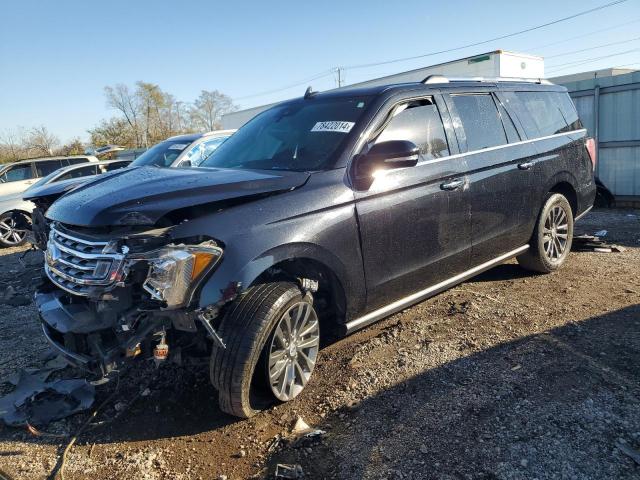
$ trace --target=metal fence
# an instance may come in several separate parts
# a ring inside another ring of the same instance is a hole
[[[618,201],[630,200],[635,201],[640,200],[640,72],[632,73],[573,82],[563,84],[568,89],[582,120],[590,135],[597,140],[598,160],[596,173],[604,184],[610,189]]]

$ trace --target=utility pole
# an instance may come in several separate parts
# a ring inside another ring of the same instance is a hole
[[[337,78],[338,88],[342,87],[343,86],[342,71],[342,67],[337,67],[336,66],[335,71],[337,74]]]

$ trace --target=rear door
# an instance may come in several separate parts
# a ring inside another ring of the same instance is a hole
[[[529,206],[531,202],[531,184],[533,178],[529,171],[531,167],[530,161],[535,152],[531,143],[521,143],[521,133],[507,110],[492,90],[486,88],[480,91],[452,94],[447,97],[461,150],[466,153],[469,181],[468,194],[470,198],[472,223],[471,228],[472,246],[471,261],[473,265],[478,265],[520,247],[528,242],[531,234],[529,230]]]
[[[41,161],[35,162],[36,176],[38,178],[43,178],[61,168],[67,165],[64,161],[59,159],[57,160],[51,160]]]
[[[470,249],[470,208],[464,187],[466,164],[464,158],[455,155],[458,149],[446,106],[439,94],[398,102],[389,109],[396,114],[391,118],[387,117],[386,126],[368,144],[392,140],[409,140],[420,147],[420,160],[417,166],[378,172],[366,187],[356,191],[356,206],[360,230],[367,289],[367,310],[371,311],[409,294],[419,291],[468,268]]]

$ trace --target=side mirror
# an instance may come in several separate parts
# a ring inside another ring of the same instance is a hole
[[[192,162],[189,160],[185,160],[181,162],[179,166],[181,167],[179,168],[188,168],[192,167]]]
[[[411,167],[417,165],[419,158],[419,148],[413,142],[405,140],[393,140],[376,144],[365,154],[360,155],[357,160],[358,164],[358,170],[360,174],[370,174],[379,169],[391,169]]]

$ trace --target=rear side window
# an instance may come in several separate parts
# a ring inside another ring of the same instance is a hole
[[[394,116],[376,140],[376,143],[394,140],[410,140],[420,148],[421,160],[434,159],[450,155],[442,120],[436,105],[430,100],[421,100],[407,105],[406,109]]]
[[[467,145],[467,151],[473,151],[495,146],[506,144],[507,140],[504,128],[494,101],[490,94],[472,94],[468,95],[454,95],[451,97],[461,121],[465,133]]]
[[[35,163],[37,175],[39,177],[44,177],[63,167],[61,160],[52,160],[50,161],[43,161]]]
[[[565,120],[568,125],[568,131],[577,130],[584,128],[580,120],[575,106],[573,102],[568,93],[556,93],[559,102],[559,106],[562,114]]]
[[[556,92],[506,92],[505,95],[516,112],[528,137],[533,138],[547,136],[582,128],[575,109],[568,95]]]
[[[96,175],[97,173],[95,164],[90,166],[74,169],[58,178],[55,182],[59,181],[68,180],[75,178],[79,178],[87,176]]]

